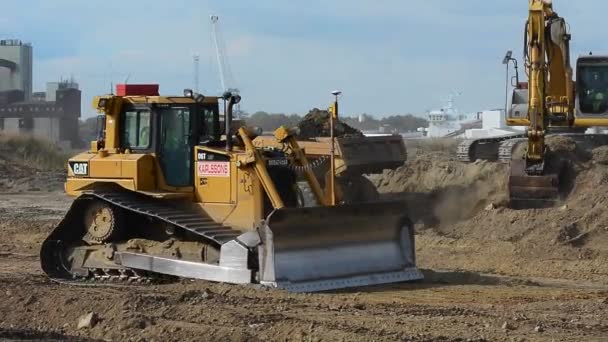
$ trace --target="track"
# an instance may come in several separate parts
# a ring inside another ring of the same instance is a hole
[[[466,139],[458,145],[457,152],[457,159],[462,162],[473,162],[477,160],[484,160],[495,161],[500,159],[499,149],[501,144],[512,139],[524,138],[524,134],[517,134],[501,137],[477,139]]]
[[[74,273],[67,264],[62,252],[69,246],[81,244],[82,229],[78,226],[82,223],[82,214],[87,204],[92,200],[100,200],[121,208],[126,211],[182,229],[202,239],[218,246],[239,236],[241,232],[217,223],[203,213],[152,199],[135,193],[117,192],[87,192],[74,201],[65,217],[45,241],[41,250],[41,264],[43,269],[51,279],[60,282],[78,282],[95,281],[128,283],[132,282],[143,283],[149,283],[160,276],[153,273],[115,266],[110,269],[102,268],[96,268],[90,269],[86,272]]]
[[[510,163],[513,157],[513,153],[518,145],[527,141],[527,138],[515,138],[513,139],[505,140],[500,143],[498,153],[498,158],[500,162],[506,163]]]

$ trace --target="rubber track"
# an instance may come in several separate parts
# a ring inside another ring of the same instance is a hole
[[[523,138],[526,136],[523,134],[515,134],[517,135],[512,135],[500,137],[492,138],[470,139],[466,139],[459,144],[457,150],[457,159],[462,162],[472,162],[478,159],[483,159],[482,156],[475,156],[471,154],[477,146],[482,143],[499,143],[513,139]],[[496,153],[498,156],[498,151]]]
[[[475,140],[471,139],[466,139],[459,144],[457,150],[457,159],[462,162],[471,162],[470,150],[471,146],[475,143]]]
[[[510,163],[512,159],[513,152],[518,144],[526,142],[528,138],[517,138],[513,139],[507,140],[501,142],[499,148],[499,161],[503,163]]]
[[[82,219],[82,212],[86,209],[87,201],[96,199],[101,200],[129,211],[135,213],[179,227],[220,246],[242,234],[241,232],[217,223],[202,211],[194,211],[193,209],[177,208],[173,206],[167,201],[154,199],[140,194],[127,192],[86,192],[76,199],[63,219],[42,244],[40,258],[42,270],[53,280],[59,282],[79,282],[90,279],[89,276],[78,275],[67,269],[62,261],[61,252],[66,246],[82,244],[81,237],[84,233],[81,225]]]

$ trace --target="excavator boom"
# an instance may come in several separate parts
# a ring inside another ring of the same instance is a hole
[[[550,206],[559,198],[560,179],[565,165],[558,157],[548,162],[549,150],[546,145],[546,138],[551,127],[570,127],[573,123],[573,115],[574,95],[569,53],[570,36],[567,32],[565,20],[556,14],[551,2],[543,0],[529,0],[529,16],[526,26],[524,55],[526,63],[526,70],[529,78],[527,90],[515,89],[517,93],[527,92],[526,116],[523,121],[519,115],[516,119],[509,118],[506,122],[510,125],[527,125],[527,147],[523,160],[512,160],[508,184],[511,207],[516,208],[541,207]],[[518,110],[522,106],[517,104]]]

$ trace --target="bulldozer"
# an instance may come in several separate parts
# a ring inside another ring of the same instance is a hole
[[[580,56],[576,62],[576,80],[573,80],[570,52],[571,35],[566,22],[554,9],[553,2],[548,0],[529,0],[529,15],[525,26],[524,57],[528,82],[516,82],[512,97],[511,106],[506,116],[507,125],[526,127],[525,134],[505,137],[464,141],[459,147],[459,160],[472,161],[481,156],[494,156],[486,159],[498,159],[512,163],[508,184],[511,207],[515,209],[550,207],[560,199],[568,161],[565,156],[556,154],[546,146],[546,137],[554,135],[568,136],[576,141],[589,143],[593,146],[608,144],[608,134],[585,134],[586,130],[593,127],[608,127],[608,56],[592,55]],[[524,158],[516,158],[512,153],[520,143],[526,145]]]
[[[205,96],[187,89],[182,96],[160,96],[158,85],[127,85],[117,85],[116,95],[94,97],[93,105],[103,116],[102,132],[87,151],[69,159],[65,192],[75,199],[65,217],[43,242],[40,253],[42,270],[53,280],[70,283],[95,282],[153,282],[166,279],[187,278],[238,284],[255,283],[296,292],[312,292],[422,279],[422,274],[416,267],[413,227],[408,218],[406,204],[399,202],[381,202],[337,205],[328,201],[310,167],[305,151],[299,146],[293,128],[281,127],[275,131],[274,138],[281,148],[254,145],[253,141],[261,133],[259,129],[243,126],[236,129],[232,123],[233,106],[240,102],[240,96],[228,93],[220,97]],[[308,184],[317,199],[318,206],[304,207],[298,204],[296,166],[304,170]],[[220,116],[219,105],[223,100],[227,110]]]

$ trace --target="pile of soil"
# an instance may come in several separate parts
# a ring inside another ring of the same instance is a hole
[[[410,212],[416,213],[416,220],[426,225],[449,224],[471,217],[490,203],[506,203],[508,166],[504,164],[479,161],[469,164],[459,162],[452,153],[435,151],[426,153],[418,153],[403,166],[395,170],[385,170],[381,175],[373,175],[369,177],[381,193],[390,195],[387,197],[405,197],[410,200]]]
[[[305,140],[312,139],[316,137],[330,137],[330,113],[327,111],[314,108],[299,122],[298,126],[300,130],[299,138]],[[336,137],[351,136],[363,136],[362,132],[338,120],[334,122],[334,133]]]
[[[67,173],[64,166],[67,160],[67,155],[65,156],[55,151],[49,150],[53,148],[45,145],[46,150],[42,149],[44,142],[31,139],[20,139],[0,140],[0,192],[52,191],[58,191],[63,189],[63,185]]]
[[[553,208],[542,209],[514,210],[508,208],[508,192],[507,185],[509,166],[505,164],[481,161],[469,164],[459,163],[451,154],[442,152],[420,153],[409,160],[406,166],[393,171],[386,171],[381,175],[370,177],[386,199],[406,199],[411,219],[415,221],[419,236],[419,244],[427,244],[419,250],[421,263],[427,268],[472,269],[482,272],[557,278],[598,280],[608,283],[608,213],[605,209],[605,204],[608,199],[608,182],[607,147],[593,147],[564,136],[551,137],[547,143],[553,154],[551,158],[560,157],[567,160],[568,192]],[[454,245],[459,246],[459,253],[453,253]]]

